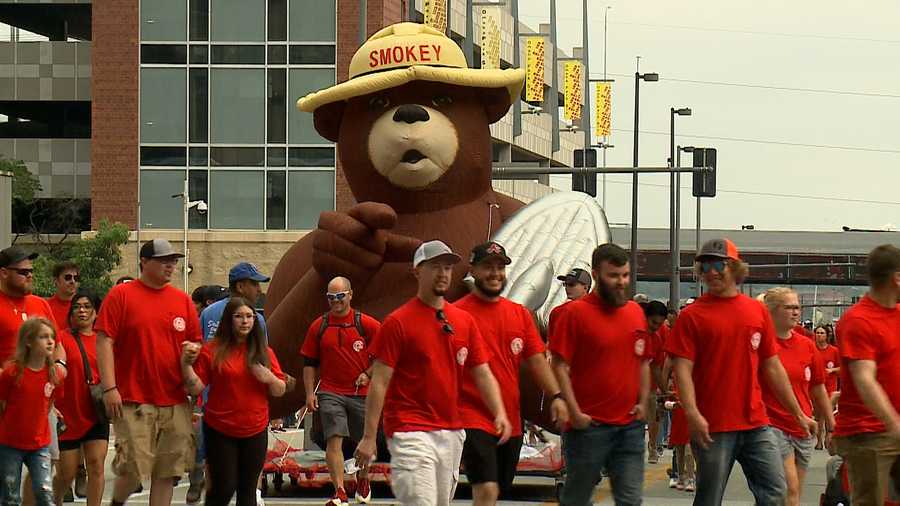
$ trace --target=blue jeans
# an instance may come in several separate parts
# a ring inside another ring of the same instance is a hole
[[[692,446],[698,467],[696,493],[693,506],[716,506],[721,505],[727,483],[735,461],[740,462],[750,490],[758,506],[782,505],[786,492],[786,484],[783,464],[775,437],[770,427],[766,426],[750,430],[716,433],[711,434],[713,441],[706,450],[695,444]]]
[[[37,450],[27,451],[0,445],[0,503],[4,506],[20,505],[22,501],[20,494],[23,464],[27,467],[31,476],[33,490],[37,506],[53,506],[50,452],[48,446]]]
[[[566,478],[561,500],[561,504],[567,506],[591,505],[594,488],[601,479],[601,470],[608,469],[615,505],[640,505],[642,501],[642,493],[644,473],[644,422],[637,421],[624,426],[602,425],[593,425],[583,430],[569,430],[563,434],[563,448],[566,465]]]
[[[665,441],[668,437],[670,429],[671,415],[669,411],[664,410],[660,410],[661,412],[659,418],[659,429],[656,444],[657,448],[664,448]]]

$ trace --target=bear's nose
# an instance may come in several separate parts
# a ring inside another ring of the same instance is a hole
[[[428,121],[430,117],[427,111],[421,106],[414,104],[405,104],[398,107],[393,116],[393,120],[397,122],[404,122],[411,124],[420,121]]]

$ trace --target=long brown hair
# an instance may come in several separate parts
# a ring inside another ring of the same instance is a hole
[[[54,342],[58,347],[57,335],[54,325],[49,320],[42,317],[32,317],[25,321],[21,326],[18,333],[18,339],[15,353],[12,362],[17,367],[16,384],[21,380],[31,352],[32,347],[43,327],[50,329]],[[52,354],[46,358],[46,366],[48,370],[50,381],[53,385],[58,385],[59,381]]]
[[[240,307],[246,307],[253,311],[254,317],[254,323],[246,339],[247,352],[246,356],[248,368],[259,363],[269,368],[269,360],[267,342],[260,325],[258,316],[252,304],[245,298],[234,296],[227,302],[214,337],[216,347],[213,364],[217,369],[225,359],[238,344],[233,325],[233,315]]]

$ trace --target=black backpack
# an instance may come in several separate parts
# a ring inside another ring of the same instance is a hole
[[[361,322],[362,313],[357,310],[354,314],[354,318],[353,325],[356,329],[358,333],[364,340],[368,342],[368,339],[366,335],[365,330]],[[330,312],[325,312],[322,317],[322,322],[317,334],[317,340],[321,341],[321,339],[329,325]],[[350,326],[345,324],[339,327],[345,328]]]

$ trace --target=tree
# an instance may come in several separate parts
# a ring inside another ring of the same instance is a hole
[[[0,171],[7,171],[13,173],[12,190],[12,198],[14,203],[30,204],[42,190],[39,179],[33,174],[28,169],[22,160],[16,160],[8,159],[0,155]]]

